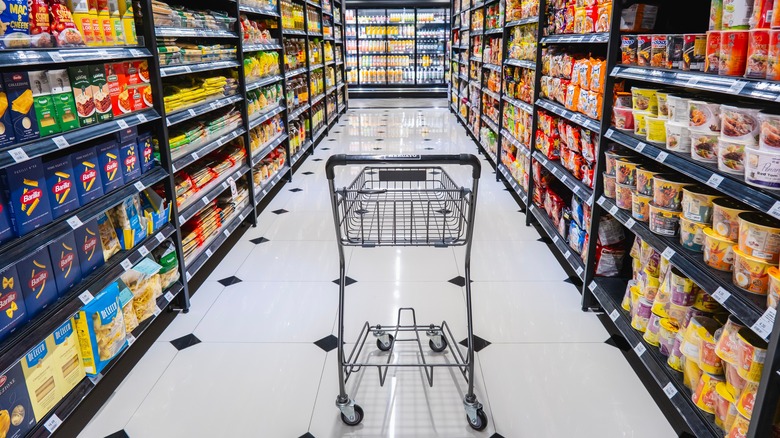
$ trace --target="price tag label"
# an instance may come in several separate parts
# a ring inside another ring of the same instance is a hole
[[[669,399],[672,399],[678,392],[677,390],[671,382],[669,382],[663,389],[663,391]]]
[[[117,120],[117,125],[122,129],[128,129],[129,127],[126,121],[122,119],[118,119],[120,120]]]
[[[571,253],[568,249],[564,254],[564,257],[568,259],[571,255]]]
[[[747,81],[735,80],[733,84],[729,87],[729,92],[732,93],[739,94],[744,88],[747,84]]]
[[[633,218],[631,218],[625,222],[627,223],[625,224],[627,228],[632,229],[634,226],[636,222],[635,221]]]
[[[640,357],[646,352],[646,348],[641,342],[634,347],[635,354],[636,352],[637,356],[641,356]]]
[[[675,255],[675,251],[671,247],[667,247],[663,252],[662,255],[662,257],[668,260],[672,260],[670,259]]]
[[[174,299],[174,295],[169,291],[165,293],[164,296],[167,301],[170,302]]]
[[[243,222],[243,221],[245,217],[243,214],[240,214],[239,217],[239,221],[242,222]]]
[[[120,264],[123,268],[126,271],[132,268],[133,264],[132,263],[129,259],[124,259]]]
[[[128,346],[132,346],[135,343],[136,339],[132,334],[128,334],[126,339],[128,344]]]
[[[641,153],[644,149],[646,145],[644,142],[639,142],[636,147],[636,151]]]
[[[54,52],[50,52],[49,55],[52,61],[58,63],[64,62],[64,58],[60,53]]]
[[[609,213],[614,216],[618,211],[618,207],[614,205],[609,209]]]
[[[230,236],[229,230],[225,229],[224,231],[223,229],[223,234],[226,238]]]
[[[66,221],[71,228],[75,230],[83,225],[82,221],[76,216],[74,216],[70,218],[66,220]]]
[[[708,180],[706,183],[709,186],[717,189],[724,178],[721,176],[717,174],[713,174]]]
[[[171,126],[172,122],[170,118],[166,118],[166,124],[169,128]]]
[[[202,199],[202,202],[205,204],[203,205],[208,205],[210,201],[209,200],[205,195]]]
[[[221,185],[223,190],[226,189],[227,189],[228,185],[227,182],[223,182]]]
[[[93,385],[95,386],[102,380],[103,376],[103,374],[102,373],[92,377],[88,377]]]
[[[57,413],[53,413],[49,419],[44,423],[44,426],[49,433],[53,433],[59,428],[62,423],[62,420],[55,414]]]
[[[149,250],[144,246],[140,246],[138,250],[140,255],[143,257],[145,257],[149,254]]]
[[[689,78],[686,84],[686,86],[692,87],[693,86],[697,85],[699,81],[699,78],[695,76]]]
[[[600,197],[597,202],[598,205],[603,206],[606,201],[607,200],[603,197]]]
[[[199,158],[199,154],[197,152],[193,152],[192,154],[191,152],[191,157],[193,160],[197,160]]]
[[[756,321],[751,328],[755,333],[759,334],[763,338],[767,340],[772,331],[776,314],[776,310],[772,307],[769,307],[761,317]]]
[[[212,249],[206,249],[205,254],[210,258],[213,254],[211,250]]]
[[[209,105],[212,110],[213,110],[219,107],[219,106],[217,102],[213,102]]]
[[[610,318],[613,322],[617,320],[619,317],[619,313],[617,309],[613,309],[613,311],[609,314]]]
[[[722,304],[731,296],[730,293],[721,287],[717,287],[719,288],[713,293],[712,294],[712,298],[716,300],[718,303]]]
[[[576,273],[578,276],[582,275],[583,271],[584,273],[584,268],[580,266],[580,267],[577,268]]]
[[[605,137],[608,138],[612,138],[614,132],[612,128],[608,129],[606,133],[605,132]]]
[[[145,187],[143,183],[144,182],[138,181],[134,183],[134,187],[140,192],[146,189],[145,188]]]
[[[780,201],[776,201],[773,206],[769,209],[768,213],[774,217],[780,219]]]
[[[553,242],[556,243],[560,240],[559,236],[557,235],[556,234],[553,238]]]
[[[190,272],[186,272],[185,274],[185,278],[188,283],[191,280],[192,276]]]
[[[660,152],[656,159],[658,161],[664,163],[667,157],[668,157],[668,153],[664,151],[663,151],[661,152]]]
[[[561,172],[561,181],[564,183],[566,183],[568,179],[566,175]]]
[[[191,73],[192,71],[192,69],[188,66],[184,66],[184,71],[188,73]]]
[[[159,306],[155,306],[153,313],[155,317],[159,315],[161,312],[161,308],[160,310]]]
[[[573,191],[576,195],[580,190],[579,186],[574,186]]]
[[[130,52],[131,56],[136,57],[144,57],[145,55],[143,51],[136,49],[130,49]]]
[[[54,142],[58,149],[61,149],[66,148],[70,146],[68,141],[62,136],[57,136],[52,139],[53,143]]]
[[[94,297],[89,290],[86,290],[78,296],[80,300],[83,304],[87,304],[92,301]]]
[[[158,232],[155,237],[158,242],[161,243],[162,243],[165,238],[161,232]]]
[[[147,119],[145,115],[143,114],[137,114],[137,117],[140,123],[144,123],[147,122]]]
[[[30,159],[28,155],[26,153],[22,148],[16,148],[9,150],[8,153],[15,162],[18,163],[26,161]]]
[[[180,215],[178,218],[179,224],[182,225],[187,221],[185,219],[184,216]]]

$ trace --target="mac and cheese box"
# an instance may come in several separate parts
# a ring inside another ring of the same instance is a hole
[[[0,273],[0,340],[10,334],[20,325],[27,321],[27,314],[18,274],[15,266],[11,266],[4,271]]]
[[[54,407],[60,400],[54,377],[54,362],[46,339],[44,339],[29,351],[27,353],[21,361],[22,369],[30,401],[32,405],[34,414],[36,421],[41,421]]]
[[[119,298],[120,289],[115,281],[98,294],[77,313],[74,318],[82,356],[82,361],[86,374],[92,376],[99,374],[111,359],[120,353],[127,346],[126,337],[126,330],[123,313]]]
[[[101,171],[100,176],[103,183],[103,189],[104,193],[108,193],[120,187],[124,184],[124,179],[119,159],[119,147],[115,142],[109,141],[96,146],[95,150],[97,154],[98,158],[99,167]]]
[[[56,282],[51,262],[47,248],[43,248],[27,258],[17,262],[16,266],[27,311],[30,318],[34,317],[50,304],[58,298]]]
[[[47,186],[50,192],[49,197],[53,219],[58,218],[78,208],[80,204],[78,196],[74,171],[70,156],[64,156],[44,163],[44,172]]]
[[[67,70],[63,69],[57,70],[48,70],[47,74],[52,92],[52,98],[58,118],[59,125],[63,132],[78,128],[80,127],[76,106],[70,81]]]
[[[46,71],[32,71],[28,73],[30,81],[34,103],[35,113],[39,130],[41,136],[48,136],[62,131],[58,122],[54,103],[47,73]]]
[[[64,295],[77,283],[81,280],[82,276],[75,237],[73,231],[65,234],[62,238],[48,246],[49,254],[52,263],[57,289],[60,296]]]
[[[60,398],[64,397],[85,377],[85,373],[82,363],[81,353],[73,319],[69,319],[52,333],[47,339],[49,347],[52,351],[52,358],[54,362],[54,376],[56,385]]]
[[[77,191],[81,205],[85,205],[90,202],[104,195],[103,186],[97,153],[95,148],[91,147],[75,153],[71,155],[71,158],[76,178]]]
[[[33,93],[31,89],[29,76],[27,72],[13,72],[9,73],[3,73],[3,79],[8,100],[11,107],[11,119],[17,142],[19,143],[39,138],[38,124],[33,106],[34,102]]]
[[[102,247],[100,240],[99,229],[97,219],[92,219],[81,226],[74,231],[75,241],[82,277],[86,277],[99,267],[103,265],[104,261]]]
[[[19,438],[27,436],[28,432],[35,426],[36,422],[25,381],[21,363],[17,363],[0,375],[0,425],[8,438]]]
[[[8,203],[12,225],[17,236],[22,236],[52,221],[52,215],[48,192],[45,181],[43,165],[40,158],[36,158],[0,170],[0,176]]]

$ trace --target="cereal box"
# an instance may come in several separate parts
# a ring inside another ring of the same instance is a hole
[[[142,173],[145,173],[151,170],[155,166],[154,155],[154,146],[152,137],[150,133],[142,133],[138,135],[137,144],[138,148],[137,153],[140,160]]]
[[[141,165],[137,150],[135,139],[133,139],[128,142],[121,145],[119,149],[120,161],[125,181],[131,181],[141,176]]]
[[[65,234],[62,238],[48,246],[49,253],[53,268],[58,292],[60,296],[67,294],[75,284],[81,280],[82,276],[75,237],[73,231]]]
[[[95,148],[91,147],[71,155],[71,159],[74,169],[76,180],[77,191],[80,199],[80,204],[84,205],[100,197],[104,194],[101,172],[99,168],[99,162],[97,153]]]
[[[78,208],[80,205],[76,184],[76,178],[70,156],[66,156],[54,159],[44,163],[44,175],[46,179],[46,184],[50,192],[49,197],[52,213],[54,219],[58,218]]]
[[[103,252],[100,241],[99,228],[97,223],[97,219],[92,219],[81,226],[74,231],[75,242],[82,276],[85,277],[104,264]]]
[[[99,374],[107,364],[111,360],[127,346],[126,337],[126,329],[122,310],[119,299],[119,287],[115,281],[98,294],[77,313],[74,318],[82,356],[82,361],[86,374],[92,376]]]
[[[0,177],[6,197],[9,201],[10,215],[13,227],[17,236],[22,236],[50,222],[52,218],[49,196],[44,176],[44,169],[40,158],[36,158],[0,170]]]
[[[52,92],[52,98],[60,128],[64,132],[81,127],[77,114],[76,106],[67,70],[62,69],[60,70],[48,70],[47,74]]]
[[[89,66],[91,88],[96,109],[97,122],[103,122],[108,121],[113,119],[112,104],[109,88],[106,77],[105,67],[103,63]]]
[[[41,421],[54,407],[60,400],[54,377],[54,363],[46,338],[29,350],[21,361],[22,369],[24,375],[29,397],[32,405],[36,421]]]
[[[12,333],[17,327],[27,321],[28,317],[26,312],[26,308],[17,271],[15,266],[11,266],[0,273],[0,340]]]
[[[10,73],[3,73],[3,79],[6,93],[11,109],[11,119],[17,142],[23,142],[39,138],[38,124],[33,106],[34,102],[33,95],[30,85],[29,75],[25,72],[12,72]]]
[[[11,49],[30,47],[29,26],[29,12],[28,0],[3,0],[0,4],[0,48]]]
[[[98,145],[96,148],[101,176],[105,194],[122,186],[124,182],[122,167],[119,160],[119,147],[114,141],[110,141]]]
[[[52,333],[47,339],[54,363],[54,374],[56,386],[59,393],[59,398],[64,398],[85,376],[79,343],[75,330],[74,319],[69,319]]]
[[[29,398],[21,363],[17,363],[0,375],[0,427],[0,431],[5,432],[5,436],[9,438],[18,438],[26,436],[36,423],[32,405]]]
[[[47,248],[43,248],[27,258],[17,262],[16,266],[27,311],[31,319],[51,303],[57,300],[57,289],[56,282],[51,262]]]
[[[76,106],[77,113],[81,126],[85,126],[97,123],[96,108],[91,85],[89,68],[86,66],[74,66],[68,68],[70,83],[72,87]]]
[[[10,216],[10,210],[5,195],[4,191],[0,186],[0,244],[1,244],[13,238],[14,237],[14,233]]]
[[[38,124],[39,131],[41,136],[47,136],[52,135],[61,131],[56,115],[56,112],[49,82],[48,76],[45,71],[30,71],[29,75],[36,117]]]
[[[16,139],[9,109],[9,101],[4,88],[0,83],[0,146],[7,146],[15,143]]]

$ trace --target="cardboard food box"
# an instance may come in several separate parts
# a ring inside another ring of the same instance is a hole
[[[137,151],[135,139],[133,139],[128,142],[121,145],[119,149],[120,161],[125,181],[131,181],[141,176],[141,163]]]
[[[17,142],[19,143],[39,138],[39,132],[37,120],[33,106],[34,104],[33,93],[31,89],[29,76],[27,72],[19,72],[3,73],[3,80],[10,108],[11,118],[12,123]]]
[[[151,170],[155,166],[154,155],[154,146],[152,137],[150,133],[142,133],[138,135],[137,144],[138,148],[137,153],[141,163],[141,170],[143,174]]]
[[[129,96],[128,96],[132,111],[138,111],[144,109],[142,90],[143,84],[139,76],[138,69],[138,65],[136,61],[126,61],[122,63],[126,82],[126,86]]]
[[[58,299],[56,282],[51,262],[47,248],[43,248],[32,255],[18,262],[16,266],[27,311],[30,318],[34,317],[51,303]]]
[[[0,177],[8,204],[12,225],[17,236],[22,236],[50,222],[52,217],[49,195],[45,182],[43,165],[40,158],[36,158],[0,170]]]
[[[52,92],[52,98],[60,128],[64,132],[81,127],[77,114],[75,101],[67,70],[61,69],[59,70],[48,70],[47,74]]]
[[[103,265],[104,261],[98,226],[97,219],[92,219],[81,226],[74,231],[76,246],[82,277],[86,277],[99,267]]]
[[[13,144],[16,142],[16,138],[13,127],[10,111],[8,97],[2,84],[0,84],[0,146],[8,146]]]
[[[70,81],[73,91],[77,115],[81,126],[87,126],[97,123],[96,108],[91,86],[89,70],[87,66],[74,66],[68,68]]]
[[[89,65],[90,79],[91,87],[96,110],[96,115],[98,123],[113,120],[112,103],[109,88],[106,77],[105,67],[104,64]]]
[[[0,273],[0,340],[4,339],[19,326],[28,320],[27,314],[18,274],[15,266],[11,266],[4,271]]]
[[[114,116],[120,116],[132,112],[132,105],[128,89],[127,76],[126,78],[124,63],[118,62],[116,63],[110,63],[105,65],[106,77],[107,82],[112,105],[112,111]]]
[[[29,398],[21,363],[17,363],[0,376],[0,427],[3,427],[0,431],[4,431],[7,438],[19,438],[27,436],[27,434],[36,424],[33,408]]]
[[[56,386],[59,393],[60,398],[63,398],[86,376],[82,363],[81,353],[77,335],[75,329],[74,319],[70,319],[59,327],[47,338],[54,362],[54,374]]]
[[[129,126],[125,129],[122,129],[115,134],[116,142],[120,144],[128,143],[132,141],[135,142],[138,136],[137,126]]]
[[[30,47],[31,42],[30,39],[29,6],[27,0],[5,0],[3,3],[4,7],[0,12],[0,22],[3,24],[0,27],[0,48],[7,49],[16,49]]]
[[[126,335],[123,313],[119,299],[119,287],[115,281],[98,294],[77,313],[74,318],[80,346],[84,368],[87,375],[92,376],[99,374],[111,360],[115,357],[127,346]]]
[[[22,369],[30,401],[32,405],[35,418],[39,423],[54,407],[60,400],[54,376],[54,363],[51,352],[45,338],[29,351],[26,354],[21,361]]]
[[[64,156],[44,163],[44,173],[49,191],[49,200],[51,207],[53,220],[79,208],[80,203],[76,185],[76,180],[74,171],[70,156]]]
[[[150,84],[150,77],[148,69],[148,61],[144,60],[133,61],[138,75],[140,87],[139,86],[138,91],[141,95],[140,101],[145,109],[153,106],[152,90]]]
[[[5,195],[5,191],[0,186],[0,244],[4,243],[10,240],[15,236],[10,216],[10,209]]]
[[[34,103],[35,113],[39,130],[41,136],[47,136],[62,132],[57,120],[57,116],[48,76],[46,71],[30,71],[29,75]]]
[[[99,162],[97,153],[95,147],[91,147],[71,155],[71,159],[74,169],[77,191],[81,205],[85,205],[90,202],[100,197],[104,194],[101,172],[99,168]]]
[[[75,237],[73,232],[69,232],[60,239],[48,246],[49,253],[55,276],[58,293],[61,297],[69,292],[71,288],[81,280],[82,276]]]
[[[98,145],[95,149],[98,156],[99,167],[103,184],[104,193],[108,193],[119,188],[124,184],[124,180],[122,166],[119,159],[119,146],[113,141],[109,141]]]

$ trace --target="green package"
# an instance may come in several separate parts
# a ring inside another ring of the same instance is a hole
[[[34,108],[41,137],[47,136],[61,132],[61,129],[57,120],[57,116],[46,71],[32,71],[28,73],[30,79],[31,89],[33,94]]]
[[[51,70],[47,71],[47,75],[50,87],[52,93],[51,98],[52,99],[60,128],[64,132],[79,128],[80,124],[77,115],[75,102],[71,87],[67,70],[62,69],[60,70]]]

